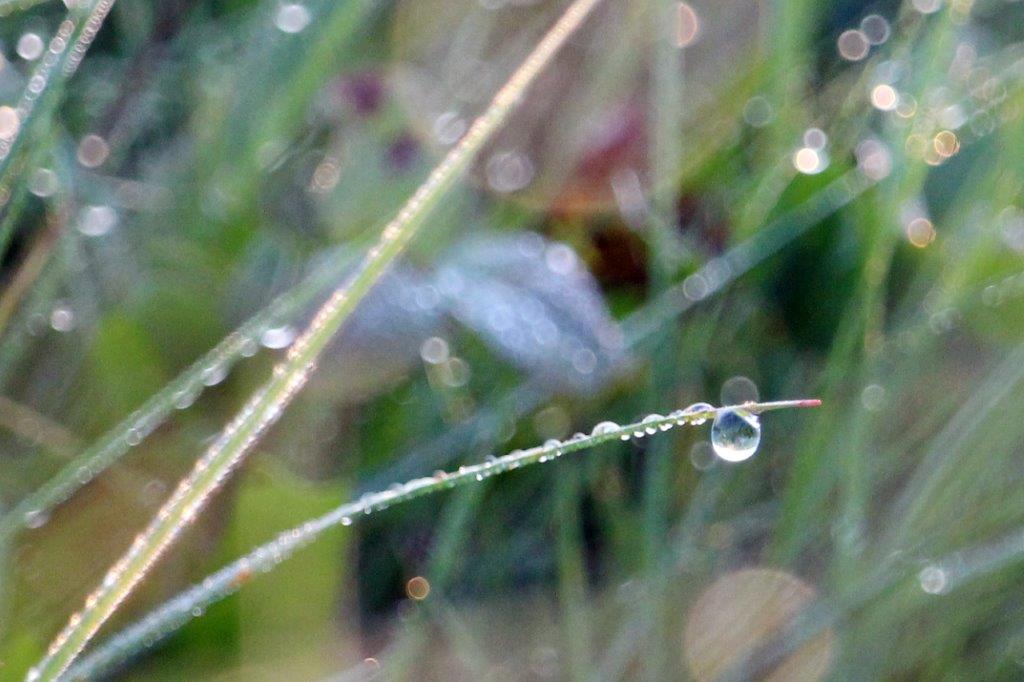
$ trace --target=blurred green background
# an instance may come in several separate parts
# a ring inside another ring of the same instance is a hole
[[[334,531],[107,674],[116,679],[1019,679],[1024,676],[1024,345],[1024,3],[1014,0],[913,0],[909,3],[789,0],[605,0],[535,85],[509,123],[324,355],[311,383],[96,642],[277,533],[368,491],[589,429],[604,419],[624,423],[692,404],[821,397],[822,408],[766,414],[759,453],[732,465],[712,455],[706,425],[610,445],[407,503]],[[305,299],[275,317],[237,364],[207,370],[204,390],[174,395],[177,410],[65,503],[32,519],[0,548],[0,679],[19,679],[271,367],[313,312],[567,5],[563,0],[312,0],[299,4],[237,0],[120,0],[78,70],[24,137],[1,229],[11,229],[0,263],[0,511],[13,507],[239,325],[314,270],[327,273]],[[0,105],[13,106],[67,10],[61,1],[0,0]]]

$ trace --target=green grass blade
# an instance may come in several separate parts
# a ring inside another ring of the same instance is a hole
[[[367,494],[328,513],[279,534],[274,540],[261,546],[173,598],[136,623],[110,638],[105,644],[84,658],[68,672],[71,679],[85,679],[94,677],[123,662],[150,642],[165,637],[212,604],[234,593],[256,573],[269,571],[332,527],[350,525],[360,518],[419,497],[481,481],[490,477],[535,464],[545,463],[563,455],[588,449],[612,441],[644,437],[682,425],[699,425],[713,418],[719,411],[737,408],[732,406],[685,413],[681,410],[666,416],[656,415],[632,424],[611,427],[606,423],[596,426],[591,434],[562,441],[550,441],[540,446],[518,451],[474,465],[460,467],[457,471],[416,479],[390,487],[386,490]],[[818,406],[817,400],[793,400],[742,405],[743,410],[759,413],[781,409]]]
[[[4,251],[13,229],[14,222],[9,212],[16,208],[17,200],[15,183],[24,173],[26,161],[20,153],[31,137],[39,121],[45,119],[55,103],[62,85],[74,74],[116,0],[91,0],[88,4],[70,9],[48,45],[47,49],[34,70],[14,109],[18,120],[18,127],[12,137],[0,138],[0,209],[2,213],[0,224],[0,254]]]
[[[49,648],[46,656],[30,673],[30,678],[50,680],[61,676],[103,623],[109,618],[169,546],[200,511],[207,500],[272,424],[309,379],[319,354],[395,258],[404,250],[434,207],[458,181],[479,150],[502,125],[542,69],[597,4],[598,0],[575,0],[493,99],[490,105],[385,228],[379,240],[343,286],[336,290],[315,316],[309,327],[291,346],[284,361],[275,367],[270,381],[260,387],[183,480],[146,529],[136,539],[129,550],[110,569],[100,586],[87,597],[84,609],[74,614]]]
[[[155,394],[128,417],[111,429],[94,444],[72,460],[45,484],[25,498],[0,518],[0,540],[7,539],[25,527],[28,522],[68,499],[78,490],[116,462],[147,436],[175,410],[191,404],[206,387],[203,379],[212,369],[225,369],[258,345],[258,340],[263,331],[280,324],[316,296],[350,264],[351,260],[341,251],[334,253],[304,281],[252,317]]]

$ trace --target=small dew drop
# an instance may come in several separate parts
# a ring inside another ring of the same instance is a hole
[[[747,460],[755,453],[761,439],[761,430],[759,420],[757,416],[745,410],[739,409],[725,409],[718,412],[715,418],[712,429],[712,444],[715,452],[721,459],[731,462],[739,462]]]
[[[438,365],[446,362],[449,358],[450,352],[448,343],[441,337],[434,336],[425,340],[420,347],[420,356],[425,363],[432,365]]]
[[[665,419],[661,414],[651,414],[642,419],[642,424],[646,425],[644,428],[646,434],[651,435],[657,433],[659,427],[653,424]]]
[[[201,391],[198,387],[189,387],[176,392],[173,397],[174,405],[175,409],[183,410],[188,408],[195,403]]]
[[[861,22],[860,29],[871,45],[879,45],[885,43],[890,37],[891,31],[889,23],[884,17],[876,14],[872,14],[865,17]]]
[[[38,529],[47,523],[49,519],[49,514],[44,510],[37,510],[39,509],[25,512],[23,519],[24,526],[29,529]]]
[[[279,9],[275,17],[275,26],[284,33],[292,34],[299,33],[307,27],[311,19],[310,12],[304,5],[298,4],[284,4]]]
[[[684,48],[694,43],[700,35],[700,20],[698,15],[691,5],[685,2],[677,2],[676,7],[675,43],[678,48]]]
[[[609,434],[619,429],[620,427],[617,423],[609,421],[603,421],[594,426],[591,433],[592,436],[600,436]]]
[[[20,118],[16,110],[11,106],[0,106],[0,139],[9,139],[14,137],[20,128]]]
[[[77,149],[77,158],[80,164],[88,168],[96,168],[103,164],[109,156],[110,150],[106,141],[98,135],[94,134],[88,134],[81,139]]]
[[[43,53],[45,46],[41,37],[37,34],[29,32],[22,35],[19,39],[16,46],[16,51],[19,57],[26,60],[31,61],[39,58]]]
[[[283,327],[268,328],[261,334],[260,341],[263,346],[270,349],[280,349],[287,348],[294,341],[296,333],[294,328],[290,326],[281,326]]]
[[[887,147],[878,140],[868,139],[857,145],[855,152],[858,169],[868,178],[875,181],[882,180],[892,172],[892,157]]]
[[[804,146],[814,150],[820,150],[824,149],[828,142],[827,134],[819,128],[813,127],[806,130],[803,135],[803,142]]]
[[[873,107],[881,111],[891,111],[896,109],[899,103],[899,95],[893,86],[886,83],[877,84],[871,91],[870,98]]]
[[[708,403],[701,402],[693,404],[682,410],[682,417],[691,424],[699,426],[703,424],[707,421],[707,417],[695,418],[691,418],[691,415],[710,412],[714,410],[714,407]]]
[[[438,116],[433,125],[433,131],[436,138],[442,145],[451,145],[458,141],[465,132],[467,128],[465,120],[461,118],[457,112],[453,111],[447,111]]]
[[[941,8],[943,3],[942,0],[912,0],[911,3],[915,10],[922,14],[931,14],[936,12]]]
[[[227,377],[227,365],[222,363],[211,365],[203,369],[200,376],[202,383],[206,386],[214,386],[222,382]]]
[[[864,388],[861,394],[861,401],[864,408],[869,411],[874,412],[880,411],[884,408],[886,400],[886,391],[884,387],[878,384],[870,384]]]
[[[940,566],[930,565],[921,570],[918,576],[919,583],[921,588],[925,593],[936,595],[944,593],[947,588],[947,574]]]
[[[80,213],[77,228],[81,234],[91,237],[98,237],[107,234],[118,222],[117,213],[111,207],[103,205],[85,207]]]
[[[726,380],[723,384],[720,393],[721,404],[725,405],[736,404],[741,404],[758,401],[760,397],[759,390],[755,382],[746,376],[735,376]]]
[[[927,218],[918,216],[912,219],[905,225],[906,238],[911,245],[917,248],[924,248],[931,244],[936,238],[936,232],[934,226]]]
[[[406,585],[406,595],[410,598],[417,601],[421,601],[429,595],[431,587],[427,579],[421,576],[416,576],[408,581]]]
[[[818,150],[807,147],[802,147],[795,152],[792,159],[794,168],[801,173],[807,175],[814,175],[820,173],[828,167],[828,158],[826,153],[822,150]]]
[[[745,122],[749,125],[756,128],[764,127],[770,123],[774,115],[773,108],[769,102],[765,97],[758,95],[749,99],[744,106],[743,115]]]
[[[842,58],[851,61],[858,61],[863,59],[867,56],[870,45],[868,38],[861,30],[847,30],[840,35],[837,41],[837,48]]]
[[[50,325],[55,331],[63,333],[70,331],[75,327],[75,316],[73,311],[64,303],[59,303],[52,311],[50,317]]]
[[[258,352],[259,344],[252,338],[245,339],[240,348],[239,353],[244,357],[253,357]]]
[[[502,193],[514,192],[525,188],[532,181],[534,174],[534,166],[526,156],[514,151],[504,151],[494,154],[488,161],[485,171],[488,183],[495,191]]]
[[[39,168],[34,172],[29,181],[29,191],[34,195],[41,198],[45,198],[53,195],[57,190],[59,186],[59,182],[55,172],[46,168]],[[0,137],[4,137],[3,132],[3,125],[0,121]],[[0,111],[4,108],[0,106]]]
[[[578,259],[574,251],[568,246],[564,244],[555,244],[547,248],[544,255],[545,263],[550,271],[556,275],[565,276],[570,275],[577,267],[578,263]]]
[[[447,386],[453,388],[458,388],[466,385],[470,379],[471,371],[469,364],[460,358],[453,357],[443,364],[440,374],[441,381]]]

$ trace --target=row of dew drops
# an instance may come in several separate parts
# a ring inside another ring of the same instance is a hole
[[[758,416],[740,407],[717,408],[702,401],[665,415],[650,414],[636,424],[623,426],[611,421],[599,422],[588,434],[578,433],[566,440],[550,439],[541,446],[525,450],[515,450],[502,457],[490,457],[481,464],[464,466],[452,473],[437,471],[434,475],[394,484],[386,490],[365,494],[357,501],[342,506],[323,516],[281,534],[273,542],[260,547],[183,593],[113,639],[109,650],[105,648],[91,661],[89,656],[70,676],[75,679],[126,659],[136,650],[135,644],[151,647],[175,630],[190,618],[202,616],[207,605],[237,590],[256,572],[267,572],[334,525],[351,526],[357,516],[386,509],[393,504],[473,480],[482,481],[487,477],[533,463],[548,463],[563,454],[593,446],[616,437],[624,441],[651,435],[682,425],[703,425],[713,413],[712,446],[718,457],[729,462],[740,462],[750,458],[757,450],[762,435]]]
[[[48,508],[53,504],[67,498],[73,490],[88,483],[128,449],[138,445],[165,420],[172,408],[182,410],[189,408],[198,399],[204,388],[211,387],[223,382],[238,357],[252,357],[260,346],[274,350],[287,348],[296,336],[296,329],[290,325],[274,326],[264,320],[256,319],[233,335],[175,381],[167,399],[157,399],[131,414],[123,425],[115,430],[98,445],[99,453],[77,469],[73,478],[61,484],[54,493],[55,497],[45,508],[24,510],[22,522],[26,528],[35,529],[45,525],[49,519]],[[163,392],[156,397],[163,398]]]
[[[462,465],[454,474],[439,470],[434,475],[392,485],[388,490],[365,494],[357,503],[348,507],[365,514],[384,509],[392,504],[440,487],[452,488],[468,479],[480,481],[493,475],[516,469],[526,464],[549,462],[567,453],[591,447],[616,436],[623,441],[640,438],[683,425],[703,425],[713,413],[711,444],[718,457],[727,462],[743,462],[754,455],[760,443],[761,435],[760,419],[757,415],[741,407],[716,408],[710,404],[701,402],[672,412],[666,416],[659,414],[650,414],[634,425],[621,426],[613,421],[603,421],[594,426],[590,434],[578,433],[564,440],[550,439],[540,446],[526,450],[515,450],[501,457],[490,456],[482,463],[474,465]],[[340,518],[342,525],[351,525],[352,517],[343,513]]]

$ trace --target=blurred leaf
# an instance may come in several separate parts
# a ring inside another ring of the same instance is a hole
[[[479,335],[500,355],[549,386],[576,391],[593,391],[605,383],[626,360],[621,332],[609,313],[596,283],[574,251],[565,244],[550,243],[534,232],[511,236],[498,234],[475,235],[456,245],[440,264],[435,280],[437,288],[452,315]]]

